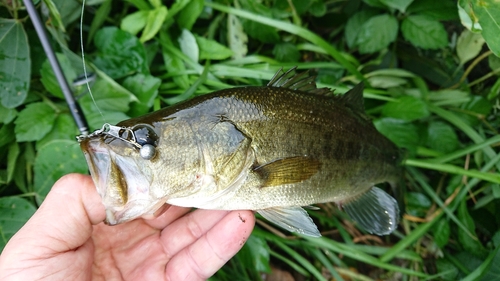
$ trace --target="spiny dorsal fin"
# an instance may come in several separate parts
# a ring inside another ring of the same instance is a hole
[[[348,107],[356,111],[363,112],[365,111],[364,107],[364,103],[363,94],[364,84],[361,82],[354,87],[343,95],[341,97],[340,95],[340,100]]]
[[[302,72],[297,74],[296,71],[297,67],[295,66],[284,73],[282,68],[277,72],[269,82],[266,86],[273,87],[278,87],[301,91],[316,94],[323,95],[332,94],[331,90],[327,88],[317,88],[315,81],[316,77],[309,75],[309,71]]]

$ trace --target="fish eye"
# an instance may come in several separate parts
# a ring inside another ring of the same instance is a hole
[[[154,130],[150,125],[143,124],[139,124],[135,126],[131,129],[131,130],[135,137],[135,141],[140,145],[142,146],[149,145],[153,147],[154,148],[157,146],[158,142],[158,137]]]

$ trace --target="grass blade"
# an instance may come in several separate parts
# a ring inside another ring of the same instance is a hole
[[[421,160],[415,159],[407,159],[404,164],[410,166],[424,168],[444,172],[455,174],[463,175],[484,180],[489,181],[495,183],[500,183],[500,174],[482,172],[475,170],[466,170],[462,168],[453,165],[447,164],[441,164],[428,161]]]
[[[460,118],[458,116],[451,112],[434,105],[428,103],[428,109],[432,112],[451,123],[461,130],[471,139],[477,144],[483,143],[484,141],[483,137],[480,135]],[[496,157],[497,154],[495,152],[491,147],[487,146],[483,148],[484,153],[491,159]],[[500,170],[500,161],[496,165],[497,169]]]
[[[356,76],[359,80],[366,81],[362,73],[357,70],[357,68],[353,65],[335,48],[330,44],[314,33],[302,27],[289,23],[269,18],[243,10],[226,6],[213,2],[205,2],[206,7],[207,6],[226,13],[235,15],[246,19],[264,24],[299,36],[322,48],[328,54],[332,57],[352,74]]]
[[[301,255],[280,241],[275,241],[276,245],[286,252],[291,256],[305,268],[314,276],[315,276],[316,280],[322,280],[327,281],[319,271],[307,260]]]

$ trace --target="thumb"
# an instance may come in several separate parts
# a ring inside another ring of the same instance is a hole
[[[40,256],[51,255],[72,250],[81,246],[90,238],[93,230],[92,226],[103,221],[105,217],[105,209],[97,192],[90,176],[78,174],[70,174],[63,177],[56,182],[40,207],[37,211],[21,230],[12,238],[10,242],[17,242],[23,245],[37,248],[36,255]]]

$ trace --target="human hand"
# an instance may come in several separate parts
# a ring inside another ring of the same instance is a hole
[[[139,219],[116,226],[108,226],[101,222],[105,219],[105,211],[90,176],[71,174],[62,178],[55,184],[43,203],[35,214],[18,233],[13,236],[4,249],[0,257],[0,280],[37,280],[42,279],[63,280],[204,280],[211,276],[227,262],[245,243],[252,231],[255,221],[252,211],[220,211],[198,210],[191,213],[189,208],[171,206],[160,216],[151,220]]]

